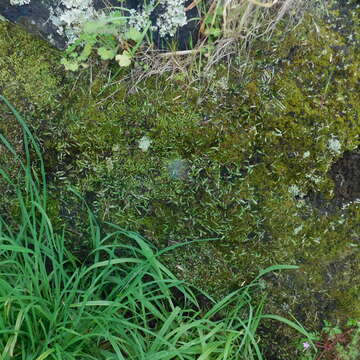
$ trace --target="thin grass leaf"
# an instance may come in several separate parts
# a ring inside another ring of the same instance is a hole
[[[260,317],[264,319],[269,319],[276,320],[280,322],[284,323],[293,328],[298,332],[303,335],[312,340],[314,340],[314,337],[301,326],[300,326],[294,322],[283,317],[278,315],[268,314],[264,314]]]
[[[268,273],[279,270],[287,270],[298,269],[299,267],[295,265],[274,265],[260,271],[258,275],[254,280],[255,281],[259,279]]]
[[[0,245],[0,250],[10,251],[15,252],[27,254],[33,254],[35,253],[31,250],[30,249],[19,246],[13,245]]]
[[[49,349],[46,351],[34,360],[43,360],[45,359],[55,351],[54,349]]]

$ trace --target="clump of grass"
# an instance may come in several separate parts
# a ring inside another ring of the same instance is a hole
[[[0,359],[153,359],[263,359],[257,330],[262,320],[271,318],[289,325],[304,335],[309,336],[299,324],[275,315],[263,314],[264,299],[256,304],[252,296],[259,289],[261,276],[273,270],[296,268],[292,266],[273,266],[263,271],[253,282],[230,294],[218,302],[206,294],[202,294],[209,305],[206,311],[199,303],[197,295],[199,291],[175,277],[158,259],[161,254],[174,248],[158,251],[137,233],[123,230],[112,224],[106,224],[111,230],[104,234],[92,213],[88,211],[91,249],[88,259],[77,259],[65,245],[65,231],[59,233],[54,230],[46,209],[47,191],[44,165],[39,147],[23,119],[5,98],[0,99],[7,104],[22,126],[24,133],[24,146],[25,160],[18,159],[23,180],[20,187],[7,173],[4,169],[0,169],[1,178],[16,191],[20,214],[15,227],[0,215]],[[17,158],[16,153],[10,143],[0,134],[1,143]],[[30,166],[33,156],[37,158],[40,171],[36,171]]]

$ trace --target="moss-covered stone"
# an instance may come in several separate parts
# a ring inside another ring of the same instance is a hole
[[[1,39],[0,40],[0,87],[2,94],[6,96],[20,110],[25,110],[35,112],[46,109],[49,112],[57,107],[59,103],[59,96],[61,93],[61,86],[62,78],[60,70],[60,53],[49,48],[45,42],[32,37],[24,32],[20,29],[6,22],[0,22]]]
[[[70,185],[81,193],[100,221],[108,221],[139,232],[161,247],[187,241],[210,238],[215,240],[188,244],[163,258],[179,276],[218,296],[249,281],[261,269],[274,264],[297,264],[301,268],[297,271],[267,276],[269,311],[287,315],[291,312],[310,328],[319,327],[323,319],[338,320],[359,317],[359,250],[360,218],[359,205],[354,203],[327,211],[314,207],[307,194],[320,194],[326,202],[335,196],[333,180],[328,174],[330,167],[346,152],[359,147],[360,80],[358,43],[359,29],[355,13],[347,12],[347,21],[352,21],[353,37],[337,28],[335,19],[343,14],[336,8],[334,16],[324,20],[308,16],[293,33],[280,32],[272,41],[258,41],[252,54],[256,61],[247,83],[237,83],[236,76],[230,77],[228,90],[224,90],[222,81],[214,82],[207,92],[195,97],[187,95],[180,83],[168,83],[165,78],[151,79],[141,84],[134,93],[128,94],[123,84],[109,85],[103,73],[94,67],[92,87],[83,76],[76,83],[57,66],[58,55],[38,41],[20,33],[27,41],[15,51],[16,43],[0,41],[3,54],[9,54],[11,62],[0,56],[3,88],[15,68],[17,91],[5,86],[6,94],[20,109],[28,113],[41,141],[53,196],[50,203],[52,217],[60,216],[68,225],[76,240],[86,242],[86,231],[81,228],[83,205],[64,185]],[[279,343],[268,354],[281,359],[296,358],[294,347],[283,346],[293,334],[280,328],[272,333],[272,340],[279,338]],[[186,177],[174,178],[169,172],[169,164],[179,158],[186,162]],[[146,135],[152,142],[146,152],[139,148],[139,140]],[[9,25],[0,25],[1,39],[7,36]],[[33,77],[28,73],[30,68],[38,69]],[[41,115],[36,119],[31,103]],[[48,116],[47,109],[53,109],[53,117]],[[40,53],[31,50],[35,43]],[[0,131],[10,131],[8,124]]]

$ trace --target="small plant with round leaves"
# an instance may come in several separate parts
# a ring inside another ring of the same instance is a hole
[[[87,61],[94,52],[104,61],[115,59],[121,67],[126,67],[130,65],[134,55],[142,43],[146,33],[150,25],[149,23],[142,33],[134,27],[127,28],[127,18],[119,11],[114,11],[108,16],[86,22],[82,27],[82,31],[78,38],[66,49],[65,54],[61,61],[66,70],[76,71],[81,67],[87,67]]]

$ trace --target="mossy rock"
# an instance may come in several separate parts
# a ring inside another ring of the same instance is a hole
[[[43,48],[37,80],[41,90],[37,96],[29,87],[27,74],[19,71],[18,91],[7,93],[12,101],[31,117],[44,150],[50,189],[55,194],[51,203],[51,216],[61,216],[74,233],[71,238],[86,243],[84,205],[63,185],[70,185],[82,194],[100,221],[108,221],[139,232],[161,247],[194,240],[208,239],[212,240],[185,245],[163,257],[177,275],[218,297],[251,280],[262,269],[273,264],[298,264],[300,270],[267,276],[265,284],[269,293],[267,310],[287,316],[292,313],[309,328],[319,328],[323,319],[338,320],[359,316],[359,222],[360,213],[358,203],[348,203],[344,209],[336,205],[331,211],[322,211],[309,200],[309,193],[320,194],[325,201],[332,201],[337,193],[330,169],[345,153],[354,151],[360,144],[358,135],[360,131],[359,72],[360,56],[356,42],[337,29],[331,18],[322,20],[308,16],[293,33],[280,32],[270,41],[259,41],[252,56],[256,59],[256,65],[247,83],[238,83],[235,76],[229,79],[229,90],[214,86],[201,96],[201,103],[186,93],[180,83],[166,83],[166,78],[150,79],[140,85],[137,92],[129,94],[123,84],[109,84],[101,71],[92,74],[96,79],[90,88],[85,75],[76,82],[57,67],[57,53],[23,34],[29,42]],[[271,334],[280,342],[267,354],[278,359],[297,359],[290,339],[294,334],[281,327]],[[183,159],[187,165],[186,176],[175,179],[169,173],[169,164],[176,159]],[[24,100],[29,98],[47,121],[42,123],[34,118],[34,112]],[[28,52],[20,52],[11,59],[20,62],[28,56],[37,57],[24,45]],[[147,152],[139,148],[139,140],[145,136],[152,140]],[[353,32],[355,40],[360,36],[355,14]],[[4,66],[1,71],[10,75],[11,67],[1,56]],[[330,144],[335,139],[340,143],[340,150]],[[6,34],[8,25],[1,25],[0,32]],[[54,110],[54,118],[49,117],[46,108]],[[69,100],[68,89],[74,89]]]
[[[0,30],[1,34],[0,45],[1,58],[0,59],[0,85],[1,93],[7,97],[20,110],[25,110],[34,114],[40,111],[45,111],[50,112],[59,106],[59,95],[61,95],[61,87],[62,79],[59,52],[48,47],[44,41],[35,38],[25,33],[20,29],[6,22],[0,22]]]

